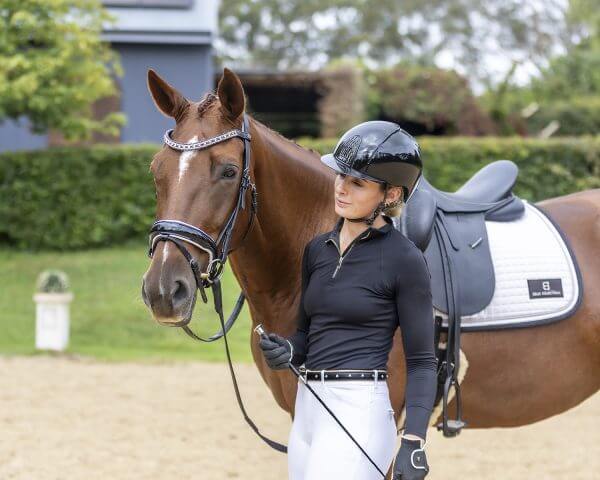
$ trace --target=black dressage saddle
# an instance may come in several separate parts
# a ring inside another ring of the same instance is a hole
[[[457,380],[460,346],[461,316],[473,314],[482,310],[491,302],[495,287],[494,267],[492,262],[485,221],[497,221],[508,222],[521,218],[525,209],[523,201],[511,192],[518,175],[518,167],[510,160],[499,160],[489,164],[480,170],[459,189],[453,193],[438,190],[422,177],[417,188],[400,217],[400,230],[423,251],[431,274],[432,299],[434,307],[448,316],[448,327],[442,327],[442,317],[436,314],[436,353],[438,357],[438,392],[436,404],[443,399],[443,421],[436,427],[447,436],[455,436],[466,424],[461,418],[460,387]],[[455,420],[448,419],[447,405],[449,390],[455,387],[457,406]],[[448,335],[445,348],[439,348],[440,330],[446,330]]]

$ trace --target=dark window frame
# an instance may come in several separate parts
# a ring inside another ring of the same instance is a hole
[[[107,7],[147,8],[183,9],[189,9],[194,5],[194,0],[102,0],[102,4]]]

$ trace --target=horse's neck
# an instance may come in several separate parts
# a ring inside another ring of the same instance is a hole
[[[287,333],[293,327],[294,315],[290,315],[298,295],[301,276],[300,262],[305,244],[319,233],[326,230],[334,222],[335,212],[331,205],[332,179],[320,165],[319,158],[315,153],[302,148],[257,122],[252,120],[252,158],[255,182],[258,194],[258,206],[254,224],[243,242],[230,256],[233,270],[247,298],[255,321],[265,323],[265,328]]]

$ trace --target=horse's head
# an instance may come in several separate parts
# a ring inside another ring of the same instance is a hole
[[[150,246],[152,261],[143,278],[142,297],[157,321],[163,325],[182,326],[189,323],[196,299],[197,282],[205,282],[207,269],[218,277],[220,269],[219,261],[224,243],[235,245],[245,233],[248,225],[250,196],[245,194],[245,188],[252,184],[244,179],[244,152],[249,162],[250,144],[243,130],[248,131],[248,124],[244,125],[245,98],[240,80],[232,71],[225,69],[215,94],[209,93],[199,102],[191,102],[152,70],[148,70],[148,85],[152,98],[160,112],[176,120],[175,128],[165,140],[165,144],[154,157],[150,167],[154,177],[157,199],[156,222],[152,230],[153,239]],[[244,203],[245,209],[238,208],[238,200]],[[211,257],[216,258],[211,265]]]

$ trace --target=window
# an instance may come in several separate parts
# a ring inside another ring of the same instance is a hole
[[[150,8],[164,8],[183,9],[187,9],[193,6],[194,0],[103,0],[102,2],[104,6],[111,7],[127,7]]]

